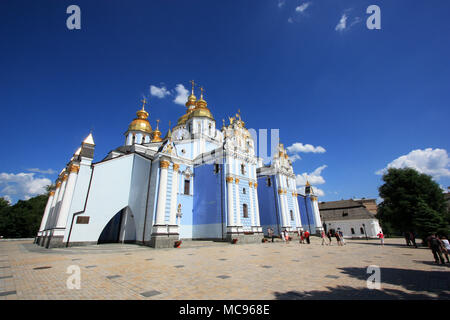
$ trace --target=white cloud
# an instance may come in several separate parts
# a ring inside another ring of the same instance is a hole
[[[302,3],[300,6],[296,7],[295,11],[298,12],[302,13],[310,6],[311,2],[304,2],[306,3]]]
[[[441,177],[450,177],[450,160],[446,150],[437,148],[435,149],[427,148],[423,150],[419,149],[412,151],[406,155],[401,156],[389,163],[386,168],[378,170],[375,174],[382,175],[390,168],[405,168],[407,167],[415,169],[419,172],[430,175],[437,180]]]
[[[295,154],[290,156],[289,155],[289,159],[293,162],[295,162],[297,160],[301,160],[301,156],[297,154]]]
[[[341,18],[338,24],[336,25],[335,30],[337,31],[341,31],[345,30],[346,26],[347,16],[345,13],[341,16]]]
[[[157,87],[153,85],[151,85],[150,88],[150,94],[153,96],[155,96],[161,99],[165,97],[166,96],[171,95],[170,91],[167,90],[166,87],[162,86],[163,87]]]
[[[10,173],[0,173],[0,187],[3,187],[0,191],[0,196],[9,198],[10,200],[12,196],[19,199],[26,199],[36,195],[42,194],[46,192],[46,186],[51,184],[51,180],[46,178],[38,178],[34,177],[35,173],[20,173],[16,174]]]
[[[291,17],[289,17],[288,20],[289,23],[293,23],[293,18]]]
[[[57,173],[56,171],[51,169],[43,170],[36,168],[30,168],[26,170],[28,170],[28,171],[37,173],[46,174],[53,174]]]
[[[326,167],[327,169],[327,165],[322,165],[314,170],[314,171],[310,173],[306,173],[306,172],[296,176],[296,183],[297,187],[300,187],[305,186],[307,181],[312,185],[317,185],[324,184],[326,180],[322,177],[321,173]]]
[[[280,8],[284,7],[285,4],[285,0],[279,0],[278,3],[278,7]]]
[[[288,152],[292,154],[299,153],[323,153],[327,151],[322,147],[320,146],[314,147],[313,145],[309,144],[305,144],[298,142],[297,142],[286,148]]]
[[[313,191],[315,195],[319,197],[323,197],[325,194],[325,192],[323,190],[316,187],[313,187]]]
[[[175,88],[175,90],[177,94],[173,102],[177,104],[184,105],[186,102],[188,98],[189,91],[181,84],[177,84]]]

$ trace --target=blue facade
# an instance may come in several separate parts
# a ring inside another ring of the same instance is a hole
[[[281,211],[279,210],[277,190],[274,181],[274,176],[269,176],[272,182],[271,186],[268,186],[266,177],[259,178],[257,191],[259,204],[260,220],[261,227],[263,228],[263,232],[267,234],[267,228],[271,227],[274,230],[275,234],[280,234],[281,230],[281,218],[279,214]]]
[[[195,189],[193,200],[193,238],[224,238],[222,225],[225,221],[224,213],[222,210],[222,193],[221,188],[222,182],[220,173],[214,173],[214,165],[208,164],[204,164],[194,168],[194,191]]]
[[[299,195],[298,197],[298,201],[300,210],[300,215],[303,228],[306,232],[307,229],[311,234],[315,233],[316,229],[316,224],[314,216],[314,214],[310,197],[307,197]]]

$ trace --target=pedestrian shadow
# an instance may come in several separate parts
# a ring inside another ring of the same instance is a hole
[[[346,239],[345,241],[348,243],[353,243],[357,244],[370,245],[382,247],[379,240],[372,240],[366,241],[356,240]],[[390,243],[385,241],[384,246],[387,247],[394,247],[405,248],[424,249],[429,249],[425,247],[421,247],[418,243],[418,247],[416,248],[413,246],[407,246],[406,244]]]
[[[348,286],[339,286],[335,287],[325,287],[329,290],[301,291],[274,292],[275,299],[278,300],[402,300],[406,299],[411,300],[438,299],[430,295],[422,294],[411,294],[400,290],[394,289],[371,290],[367,288],[356,288]]]
[[[399,286],[411,291],[424,291],[436,294],[441,298],[450,299],[450,280],[449,273],[444,271],[450,270],[447,268],[443,268],[443,271],[428,271],[408,269],[390,268],[386,268],[380,267],[381,286],[386,283]],[[350,267],[352,268],[339,268],[343,273],[355,278],[366,281],[372,273],[368,274],[366,268]]]
[[[437,264],[437,263],[432,261],[416,260],[412,260],[414,263],[423,264],[429,265],[437,267],[442,267],[444,271],[446,269],[444,268],[449,268],[448,270],[450,270],[450,265],[448,263],[446,264]]]

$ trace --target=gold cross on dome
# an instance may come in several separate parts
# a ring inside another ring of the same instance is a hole
[[[192,94],[194,92],[194,88],[195,84],[194,80],[190,80],[190,82],[192,86]]]
[[[142,108],[143,111],[145,106],[145,105],[147,102],[146,98],[145,97],[140,101],[143,103]]]

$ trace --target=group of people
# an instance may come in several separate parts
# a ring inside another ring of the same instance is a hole
[[[439,237],[435,234],[433,234],[427,238],[428,247],[431,249],[436,263],[446,264],[445,263],[443,256],[445,256],[447,263],[450,263],[449,259],[450,249],[450,245],[449,241],[445,236]]]
[[[325,231],[321,231],[322,245],[332,245],[332,238],[335,237],[338,246],[342,246],[346,244],[344,238],[343,234],[341,230],[338,230],[330,229],[326,234]],[[327,239],[328,237],[328,241],[327,243]]]
[[[338,246],[342,246],[345,245],[345,242],[343,234],[341,230],[330,229],[326,234],[325,231],[321,231],[322,245],[332,245],[332,238],[335,238]],[[306,231],[297,231],[298,238],[300,244],[310,244],[310,232]],[[292,239],[287,230],[281,232],[280,238],[285,242],[291,241]],[[269,227],[267,231],[268,231],[268,235],[272,240],[273,243],[276,236],[273,229]]]

